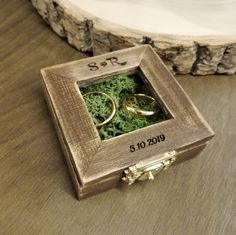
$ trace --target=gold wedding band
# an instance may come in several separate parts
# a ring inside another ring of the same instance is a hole
[[[132,99],[135,98],[143,98],[149,100],[151,102],[156,102],[156,101],[153,97],[143,94],[133,94],[126,97],[123,102],[123,107],[130,112],[131,112],[137,115],[144,116],[151,116],[155,114],[157,112],[152,110],[151,111],[143,110],[134,106],[133,102],[132,104]]]
[[[106,97],[112,104],[112,111],[110,116],[104,121],[96,125],[97,129],[99,127],[101,127],[107,124],[112,120],[116,113],[116,106],[114,100],[107,94],[103,92],[89,92],[85,94],[84,93],[83,97],[93,94],[102,95]]]

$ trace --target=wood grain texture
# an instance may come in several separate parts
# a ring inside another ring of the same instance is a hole
[[[75,199],[75,194],[64,158],[42,92],[40,68],[81,58],[85,56],[71,48],[62,40],[54,35],[39,18],[29,2],[25,1],[10,0],[4,2],[0,10],[1,24],[0,32],[1,38],[0,45],[1,49],[0,118],[0,234],[40,234],[44,235],[65,234],[113,235],[130,234],[180,235],[184,234],[199,235],[234,235],[236,231],[236,188],[235,184],[236,166],[236,129],[236,76],[215,76],[194,78],[190,76],[177,77],[178,79],[217,134],[214,139],[199,157],[174,167],[162,174],[153,182],[132,187],[128,190],[121,190],[115,189],[80,202]]]
[[[176,2],[171,0],[167,1],[157,1],[153,0],[145,1],[138,0],[129,2],[121,1],[114,2],[115,8],[115,12],[112,14],[111,4],[105,1],[98,1],[86,2],[78,0],[31,0],[32,3],[42,17],[59,36],[63,37],[72,45],[81,51],[92,51],[96,55],[120,49],[142,44],[151,44],[172,72],[178,74],[208,75],[209,74],[232,74],[236,72],[236,37],[233,23],[235,18],[234,10],[235,6],[235,1],[226,1],[220,0],[211,2],[194,0],[190,1],[183,0]],[[156,20],[154,30],[148,30],[147,23],[152,17]],[[129,23],[136,17],[143,22],[134,23],[134,27],[128,27]],[[167,12],[163,13],[165,4],[171,13],[170,17]],[[184,21],[178,26],[175,17]],[[127,8],[132,7],[131,15],[127,15]],[[122,14],[121,19],[116,22],[118,13]],[[192,34],[188,32],[184,33],[184,29],[189,29]],[[164,15],[162,20],[158,19],[159,15]],[[151,9],[150,14],[146,13],[143,9],[147,11]],[[179,28],[182,33],[175,32]],[[174,12],[177,6],[179,12]],[[196,18],[193,23],[191,18]],[[187,19],[184,18],[187,11]],[[108,19],[111,14],[114,16]],[[219,32],[215,28],[220,28]],[[168,25],[170,21],[172,26]],[[139,27],[143,27],[141,31]]]

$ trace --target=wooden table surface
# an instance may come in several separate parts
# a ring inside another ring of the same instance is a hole
[[[151,234],[164,235],[231,235],[236,234],[236,76],[178,77],[179,81],[216,132],[216,136],[206,149],[196,158],[178,165],[159,175],[156,180],[143,184],[138,184],[128,189],[114,189],[79,202],[75,197],[75,193],[66,163],[63,155],[42,93],[40,68],[82,58],[87,56],[67,45],[65,41],[52,32],[36,13],[29,1],[9,0],[1,0],[0,17],[0,118],[0,234],[8,235],[17,234],[31,234],[56,235],[60,234],[113,235]]]

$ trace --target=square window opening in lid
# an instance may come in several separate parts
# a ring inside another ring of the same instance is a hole
[[[81,86],[78,85],[86,106],[101,139],[102,140],[108,140],[115,137],[162,122],[173,118],[168,110],[156,93],[139,67],[135,70],[128,73],[119,74],[105,78],[102,78],[86,86]]]

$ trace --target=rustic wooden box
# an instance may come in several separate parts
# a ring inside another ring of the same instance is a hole
[[[153,179],[153,175],[161,170],[166,169],[172,162],[177,163],[186,160],[195,156],[203,149],[214,134],[212,130],[173,76],[150,46],[139,46],[77,61],[42,69],[44,91],[54,120],[59,137],[79,199],[101,192],[124,183],[121,178],[130,184],[140,179]],[[132,74],[139,71],[152,91],[153,95],[161,102],[163,109],[169,116],[168,120],[107,140],[102,141],[87,109],[79,88],[108,79],[117,74]],[[165,135],[164,141],[160,141],[155,144],[148,145],[149,140],[160,135]],[[146,147],[138,149],[138,144],[144,142]],[[131,151],[131,146],[135,147],[137,151]]]

